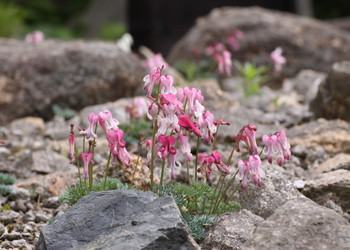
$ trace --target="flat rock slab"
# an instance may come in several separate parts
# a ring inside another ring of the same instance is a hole
[[[274,214],[257,226],[251,239],[240,249],[313,249],[317,250],[324,249],[349,249],[350,243],[350,225],[343,217],[332,210],[321,206],[304,197],[290,200],[282,206],[277,209]]]
[[[126,249],[130,250],[137,249],[198,249],[198,246],[188,234],[187,227],[184,223],[174,200],[171,196],[159,197],[151,192],[138,192],[134,190],[121,190],[115,191],[94,192],[82,198],[68,211],[51,224],[47,225],[42,229],[37,248],[38,250],[45,249],[53,250],[57,249]]]

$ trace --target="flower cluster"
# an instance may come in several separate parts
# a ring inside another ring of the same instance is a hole
[[[286,58],[283,56],[282,55],[283,51],[281,47],[277,47],[272,53],[271,51],[270,57],[274,65],[274,70],[277,72],[281,71],[283,66],[286,62]]]
[[[153,141],[147,141],[146,144],[150,151],[154,150],[153,154],[149,153],[147,157],[152,169],[152,165],[157,157],[161,159],[171,171],[171,178],[176,179],[175,167],[180,167],[183,161],[190,163],[193,159],[189,143],[189,138],[190,134],[208,144],[213,143],[218,126],[229,123],[214,120],[214,115],[204,107],[202,103],[204,98],[200,90],[185,87],[177,90],[173,85],[173,77],[169,75],[162,75],[162,68],[152,68],[149,75],[144,77],[144,88],[150,101],[148,101],[148,118],[152,120],[155,132]],[[217,153],[213,153],[216,157],[216,165],[221,172],[229,173],[228,169],[222,162],[218,160],[221,156]],[[155,88],[158,92],[152,95]]]
[[[45,40],[45,36],[43,32],[39,30],[37,30],[33,32],[26,35],[25,40],[28,43],[37,43],[41,42]]]

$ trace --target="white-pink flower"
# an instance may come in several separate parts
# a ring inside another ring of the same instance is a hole
[[[157,53],[154,57],[148,58],[146,61],[146,66],[151,70],[153,68],[161,68],[166,69],[168,68],[168,64],[165,61],[162,55],[163,54]]]
[[[232,56],[230,52],[226,50],[224,50],[221,54],[217,53],[214,57],[218,64],[218,68],[220,73],[225,74],[228,76],[231,76],[232,72]]]
[[[43,32],[39,30],[35,30],[35,31],[26,35],[25,40],[26,42],[31,43],[37,43],[41,42],[45,40],[45,36]]]
[[[286,62],[286,58],[283,56],[282,55],[283,51],[281,47],[277,47],[272,53],[271,51],[270,57],[274,65],[274,70],[277,72],[281,71],[283,66]]]
[[[248,161],[239,160],[238,165],[238,172],[237,178],[242,181],[241,182],[241,187],[245,190],[248,186],[248,180],[249,180],[260,187],[262,187],[262,182],[261,177],[263,173],[263,171],[261,167],[261,160],[259,156],[257,155],[251,155]]]
[[[144,117],[147,113],[148,111],[148,107],[147,103],[145,99],[141,97],[135,97],[132,101],[128,103],[125,109],[130,115],[133,118],[139,119]]]
[[[272,155],[274,154],[278,156],[277,157],[276,161],[279,166],[283,165],[286,159],[289,160],[291,156],[290,145],[287,138],[286,134],[284,130],[281,130],[281,131],[271,136],[265,135],[262,138],[263,143],[265,146],[263,152],[263,153],[268,155],[268,161],[271,165],[273,159]]]

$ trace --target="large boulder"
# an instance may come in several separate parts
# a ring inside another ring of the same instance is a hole
[[[172,196],[160,197],[151,192],[139,192],[132,190],[120,190],[118,191],[108,191],[93,193],[80,199],[71,209],[61,216],[54,222],[48,225],[43,228],[39,239],[37,248],[38,250],[49,249],[161,249],[199,249],[198,245],[196,244],[188,233],[187,226],[183,221],[179,210]]]
[[[52,116],[52,108],[54,104],[62,108],[80,109],[86,106],[115,100],[122,97],[134,95],[137,86],[141,85],[143,76],[147,74],[140,61],[134,55],[125,53],[112,43],[102,42],[68,41],[56,41],[50,40],[35,44],[30,44],[23,41],[1,39],[0,44],[0,120],[0,124],[5,124],[18,117],[29,115],[38,115],[46,119]]]
[[[264,221],[259,224],[255,230],[253,235],[241,249],[318,249],[349,249],[350,243],[350,224],[343,217],[332,210],[321,206],[306,198],[303,197],[290,200],[282,206],[277,209],[274,214]]]
[[[345,60],[350,58],[350,34],[340,30],[329,24],[309,18],[297,16],[289,13],[267,10],[259,7],[241,8],[225,7],[212,10],[208,16],[199,19],[196,23],[183,38],[174,45],[169,54],[168,61],[174,63],[184,59],[194,60],[198,56],[198,52],[203,52],[207,46],[216,42],[225,42],[227,35],[237,29],[243,30],[244,36],[240,41],[240,49],[234,52],[233,58],[242,61],[252,61],[259,64],[272,64],[269,55],[277,46],[282,46],[287,63],[283,70],[277,77],[293,76],[303,69],[311,69],[321,71],[329,71],[332,63],[341,60]]]
[[[312,102],[311,107],[317,117],[322,117],[328,119],[342,119],[350,122],[350,99],[348,95],[350,92],[350,61],[344,61],[333,64],[332,69],[326,81],[325,81],[320,85],[318,93],[314,101]]]

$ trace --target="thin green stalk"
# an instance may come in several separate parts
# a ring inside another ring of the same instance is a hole
[[[92,173],[93,171],[92,164],[90,163],[88,168],[89,174],[89,189],[90,193],[92,191],[93,177]]]
[[[230,201],[233,197],[233,196],[236,192],[238,189],[240,185],[240,183],[238,183],[233,191],[227,200]],[[227,204],[227,202],[224,206],[224,210],[226,208]]]
[[[186,161],[187,174],[188,178],[188,182],[191,186],[191,181],[189,167],[188,161]]]
[[[205,206],[207,198],[206,196],[205,198],[203,198],[202,208],[202,212],[200,213],[204,214],[205,210]]]
[[[165,159],[163,159],[162,164],[161,172],[160,185],[164,184],[163,183],[164,172],[165,166]]]
[[[235,179],[235,178],[239,171],[237,170],[234,175],[231,179],[228,184],[225,188],[221,195],[221,196],[216,207],[214,207],[214,211],[215,211],[224,197],[228,189],[232,184]],[[220,193],[219,194],[220,196]]]
[[[227,161],[226,165],[229,166],[231,165],[233,154],[239,144],[241,137],[245,128],[245,125],[240,131],[238,137],[234,146]]]
[[[157,123],[157,119],[155,119],[153,126],[152,140],[151,155],[151,159],[150,172],[151,170],[150,177],[150,189],[153,190],[154,182],[153,177],[154,179],[154,168],[155,148],[155,137],[157,129],[156,125]]]
[[[197,177],[198,163],[198,161],[199,147],[200,141],[200,137],[197,137],[197,143],[196,154],[195,169],[195,179],[196,183],[198,179]]]
[[[209,212],[212,210],[216,196],[216,194],[218,189],[218,185],[216,185],[215,188],[213,196],[213,200],[212,198],[210,207]],[[220,175],[218,182],[219,183],[220,183],[222,178],[223,178],[223,175]]]
[[[211,214],[215,214],[216,209],[218,202],[219,204],[220,196],[224,182],[224,181],[226,177],[227,176],[223,176],[223,179],[222,179],[218,194],[217,193],[216,202],[214,204],[213,211],[212,209]]]
[[[106,171],[104,181],[103,189],[104,191],[106,187],[106,183],[109,167],[112,154],[112,152],[110,151],[106,167]]]

